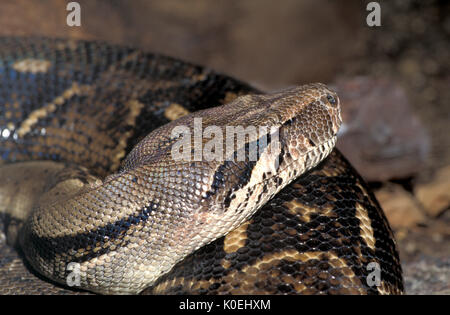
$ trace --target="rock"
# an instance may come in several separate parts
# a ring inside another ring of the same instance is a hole
[[[421,170],[428,155],[430,145],[430,141],[425,128],[412,111],[406,92],[396,81],[388,77],[382,78],[357,77],[353,78],[343,78],[337,81],[335,88],[340,96],[342,107],[342,113],[344,124],[340,132],[337,146],[347,157],[367,181],[382,181],[397,178],[404,178],[412,176]]]
[[[406,294],[450,294],[450,228],[450,211],[448,211],[438,218],[431,218],[426,224],[409,230],[406,237],[401,241],[397,238],[404,277]]]
[[[406,294],[412,295],[425,294],[450,295],[449,274],[450,276],[450,261],[447,259],[430,257],[422,255],[419,258],[412,262],[408,262],[407,264],[403,264],[405,285]]]
[[[392,184],[386,186],[375,192],[376,197],[380,203],[393,229],[409,228],[421,223],[425,222],[426,218],[417,202],[410,193],[406,191],[399,185]]]
[[[429,215],[434,217],[438,215],[450,207],[450,165],[449,165],[436,171],[436,174],[432,180],[426,183],[416,185],[415,190],[414,188],[415,195],[426,211]]]

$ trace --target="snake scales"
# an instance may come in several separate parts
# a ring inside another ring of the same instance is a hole
[[[71,289],[61,286],[72,270],[67,268],[69,261],[81,265],[82,288],[101,293],[139,293],[145,288],[144,293],[255,294],[364,294],[403,293],[403,282],[395,240],[383,212],[359,175],[336,149],[320,164],[285,187],[269,201],[271,197],[297,173],[307,170],[325,156],[332,147],[338,122],[338,113],[331,114],[338,98],[323,85],[309,85],[265,96],[246,84],[204,68],[167,57],[145,53],[138,50],[93,42],[57,40],[38,38],[0,38],[0,174],[3,180],[0,186],[0,212],[9,243],[17,249],[0,242],[0,293],[67,293]],[[191,128],[194,115],[201,115],[207,125],[241,123],[278,124],[280,128],[279,168],[271,174],[271,154],[260,153],[256,162],[171,164],[166,155],[173,142],[166,124],[178,118]],[[368,280],[371,276],[370,262],[378,264],[381,282],[373,285]],[[105,183],[112,184],[106,190],[112,200],[103,200],[102,194],[95,195]],[[228,103],[224,109],[212,109],[190,116],[185,114]],[[168,227],[151,228],[154,221],[166,223]],[[249,220],[249,208],[257,208],[265,203]],[[306,108],[292,109],[292,102],[300,103]],[[220,229],[212,236],[202,229]],[[185,174],[187,181],[177,180],[176,174]],[[301,150],[308,150],[313,153],[306,155]],[[260,184],[251,185],[258,177]],[[109,211],[99,209],[106,204]],[[30,209],[37,209],[27,218]],[[237,217],[231,224],[228,217]]]

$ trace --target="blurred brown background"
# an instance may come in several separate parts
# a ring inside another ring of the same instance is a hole
[[[263,90],[272,90],[296,84],[319,81],[329,84],[337,89],[343,103],[345,127],[337,145],[374,189],[396,233],[404,269],[407,294],[434,293],[450,294],[450,212],[450,40],[450,5],[448,1],[430,0],[417,0],[381,1],[381,27],[368,27],[366,23],[366,6],[369,1],[353,0],[340,1],[322,0],[231,0],[227,1],[187,0],[152,1],[148,0],[81,0],[81,27],[69,27],[66,23],[66,0],[0,0],[0,35],[34,35],[107,41],[113,43],[129,45],[169,55],[207,66],[247,82]]]

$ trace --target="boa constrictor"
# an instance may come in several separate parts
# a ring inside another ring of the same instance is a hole
[[[240,294],[368,294],[401,293],[403,289],[401,268],[392,231],[379,205],[361,178],[334,146],[341,119],[338,95],[322,84],[310,84],[265,95],[243,83],[205,68],[168,57],[143,52],[135,49],[94,42],[37,38],[1,38],[0,44],[0,208],[2,223],[9,245],[0,242],[0,293],[62,293],[73,288],[99,293]],[[174,152],[181,153],[182,159],[174,159]],[[237,136],[228,141],[231,129]],[[178,126],[182,132],[173,133]]]

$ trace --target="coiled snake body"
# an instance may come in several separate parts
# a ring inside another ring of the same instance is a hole
[[[322,84],[312,84],[265,95],[243,83],[201,67],[170,58],[146,53],[134,49],[93,42],[24,38],[1,38],[0,43],[0,116],[0,208],[8,240],[24,257],[29,269],[57,283],[100,293],[169,293],[231,294],[298,293],[361,294],[402,293],[403,289],[401,270],[394,238],[383,212],[356,172],[336,149],[320,163],[332,150],[340,122],[339,101],[336,95]],[[42,289],[40,280],[32,278],[26,286],[17,278],[29,270],[12,267],[18,255],[3,244],[0,248],[0,292],[56,292],[63,289]],[[227,144],[225,137],[212,144],[213,135],[228,133],[233,126],[237,137],[221,150],[220,145]],[[248,126],[268,127],[254,137]],[[181,127],[185,137],[174,133],[174,127]],[[207,148],[219,159],[204,156]],[[174,152],[180,153],[183,159],[174,159]],[[198,130],[205,138],[195,138]],[[251,158],[252,148],[258,152]]]

